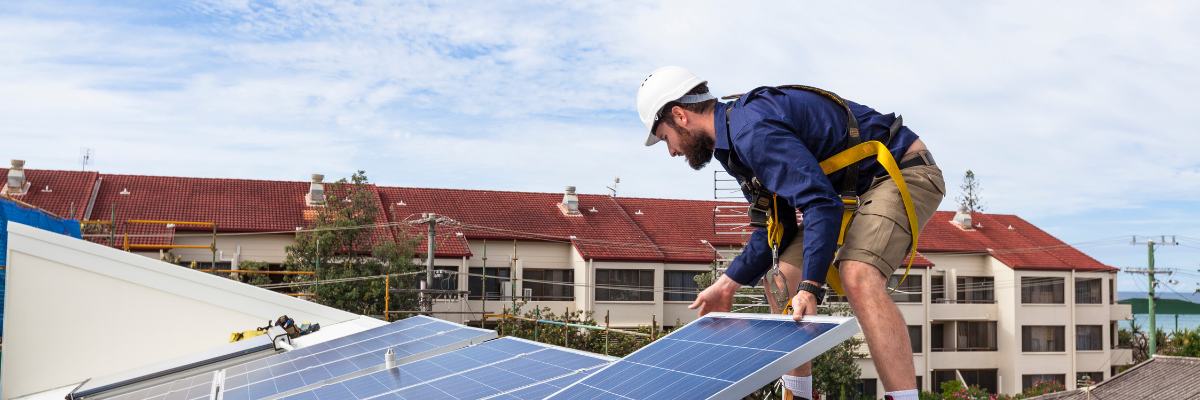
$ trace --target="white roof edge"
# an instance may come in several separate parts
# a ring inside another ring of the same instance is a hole
[[[63,400],[67,396],[77,387],[84,382],[79,382],[74,384],[60,388],[52,389],[15,398],[12,400]]]
[[[35,251],[37,256],[87,271],[170,292],[177,295],[255,315],[272,315],[280,308],[291,309],[327,320],[311,322],[343,322],[355,320],[363,316],[231,280],[94,243],[47,231],[10,221],[8,225],[9,237],[9,252],[18,247],[22,252]],[[78,262],[85,258],[89,262]]]

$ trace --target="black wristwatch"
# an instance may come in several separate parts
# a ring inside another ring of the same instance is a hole
[[[826,292],[824,288],[820,286],[807,282],[801,282],[797,288],[797,292],[803,291],[808,292],[814,295],[816,299],[817,305],[821,305]]]

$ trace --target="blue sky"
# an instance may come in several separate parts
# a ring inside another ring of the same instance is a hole
[[[818,2],[408,2],[289,1],[100,2],[8,1],[0,11],[0,117],[1,157],[26,159],[32,169],[75,169],[80,147],[96,148],[95,168],[107,173],[296,180],[318,172],[337,178],[363,168],[376,183],[389,185],[557,192],[572,184],[585,193],[601,193],[619,175],[621,196],[705,199],[712,196],[712,171],[693,172],[661,146],[648,148],[633,105],[639,82],[651,71],[665,65],[681,65],[706,78],[716,93],[738,93],[757,86],[796,83],[823,87],[884,112],[898,112],[933,150],[953,190],[967,168],[978,173],[989,212],[1018,214],[1069,243],[1104,243],[1080,249],[1115,267],[1139,267],[1145,264],[1145,247],[1118,243],[1122,236],[1171,234],[1200,239],[1200,158],[1195,155],[1200,86],[1199,6],[1185,2],[956,2],[823,4]],[[1160,250],[1158,266],[1185,269],[1171,289],[1191,293],[1200,279],[1200,240]],[[1123,274],[1121,290],[1144,289]],[[941,208],[954,208],[952,195]]]

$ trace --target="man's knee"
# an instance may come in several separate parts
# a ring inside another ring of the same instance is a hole
[[[839,265],[839,273],[843,287],[852,297],[854,293],[861,293],[865,294],[885,290],[886,288],[886,278],[879,269],[869,264],[858,261],[850,260],[844,260]]]

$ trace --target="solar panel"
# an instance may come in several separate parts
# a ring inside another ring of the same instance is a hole
[[[452,350],[495,337],[494,331],[468,327],[423,316],[417,316],[384,326],[229,368],[224,371],[221,400],[262,399],[304,389],[306,386],[327,383],[332,379],[360,373],[372,372],[372,368],[383,369],[385,349],[394,349],[398,361],[419,359]]]
[[[513,392],[574,375],[583,370],[592,369],[612,361],[606,357],[510,337],[506,337],[463,349],[340,382],[286,397],[287,400],[374,399],[426,399],[433,398],[478,399],[508,392]]]
[[[210,372],[197,376],[184,378],[132,392],[111,397],[103,398],[107,400],[209,400],[213,391],[213,383],[215,372]]]
[[[854,318],[816,316],[796,322],[787,315],[711,313],[638,350],[623,359],[596,372],[556,393],[547,399],[739,399],[849,338],[859,330]]]
[[[577,371],[569,375],[564,376],[548,381],[543,382],[500,394],[490,397],[486,397],[480,400],[541,400],[597,371],[606,363],[601,366],[594,367],[590,369]]]

